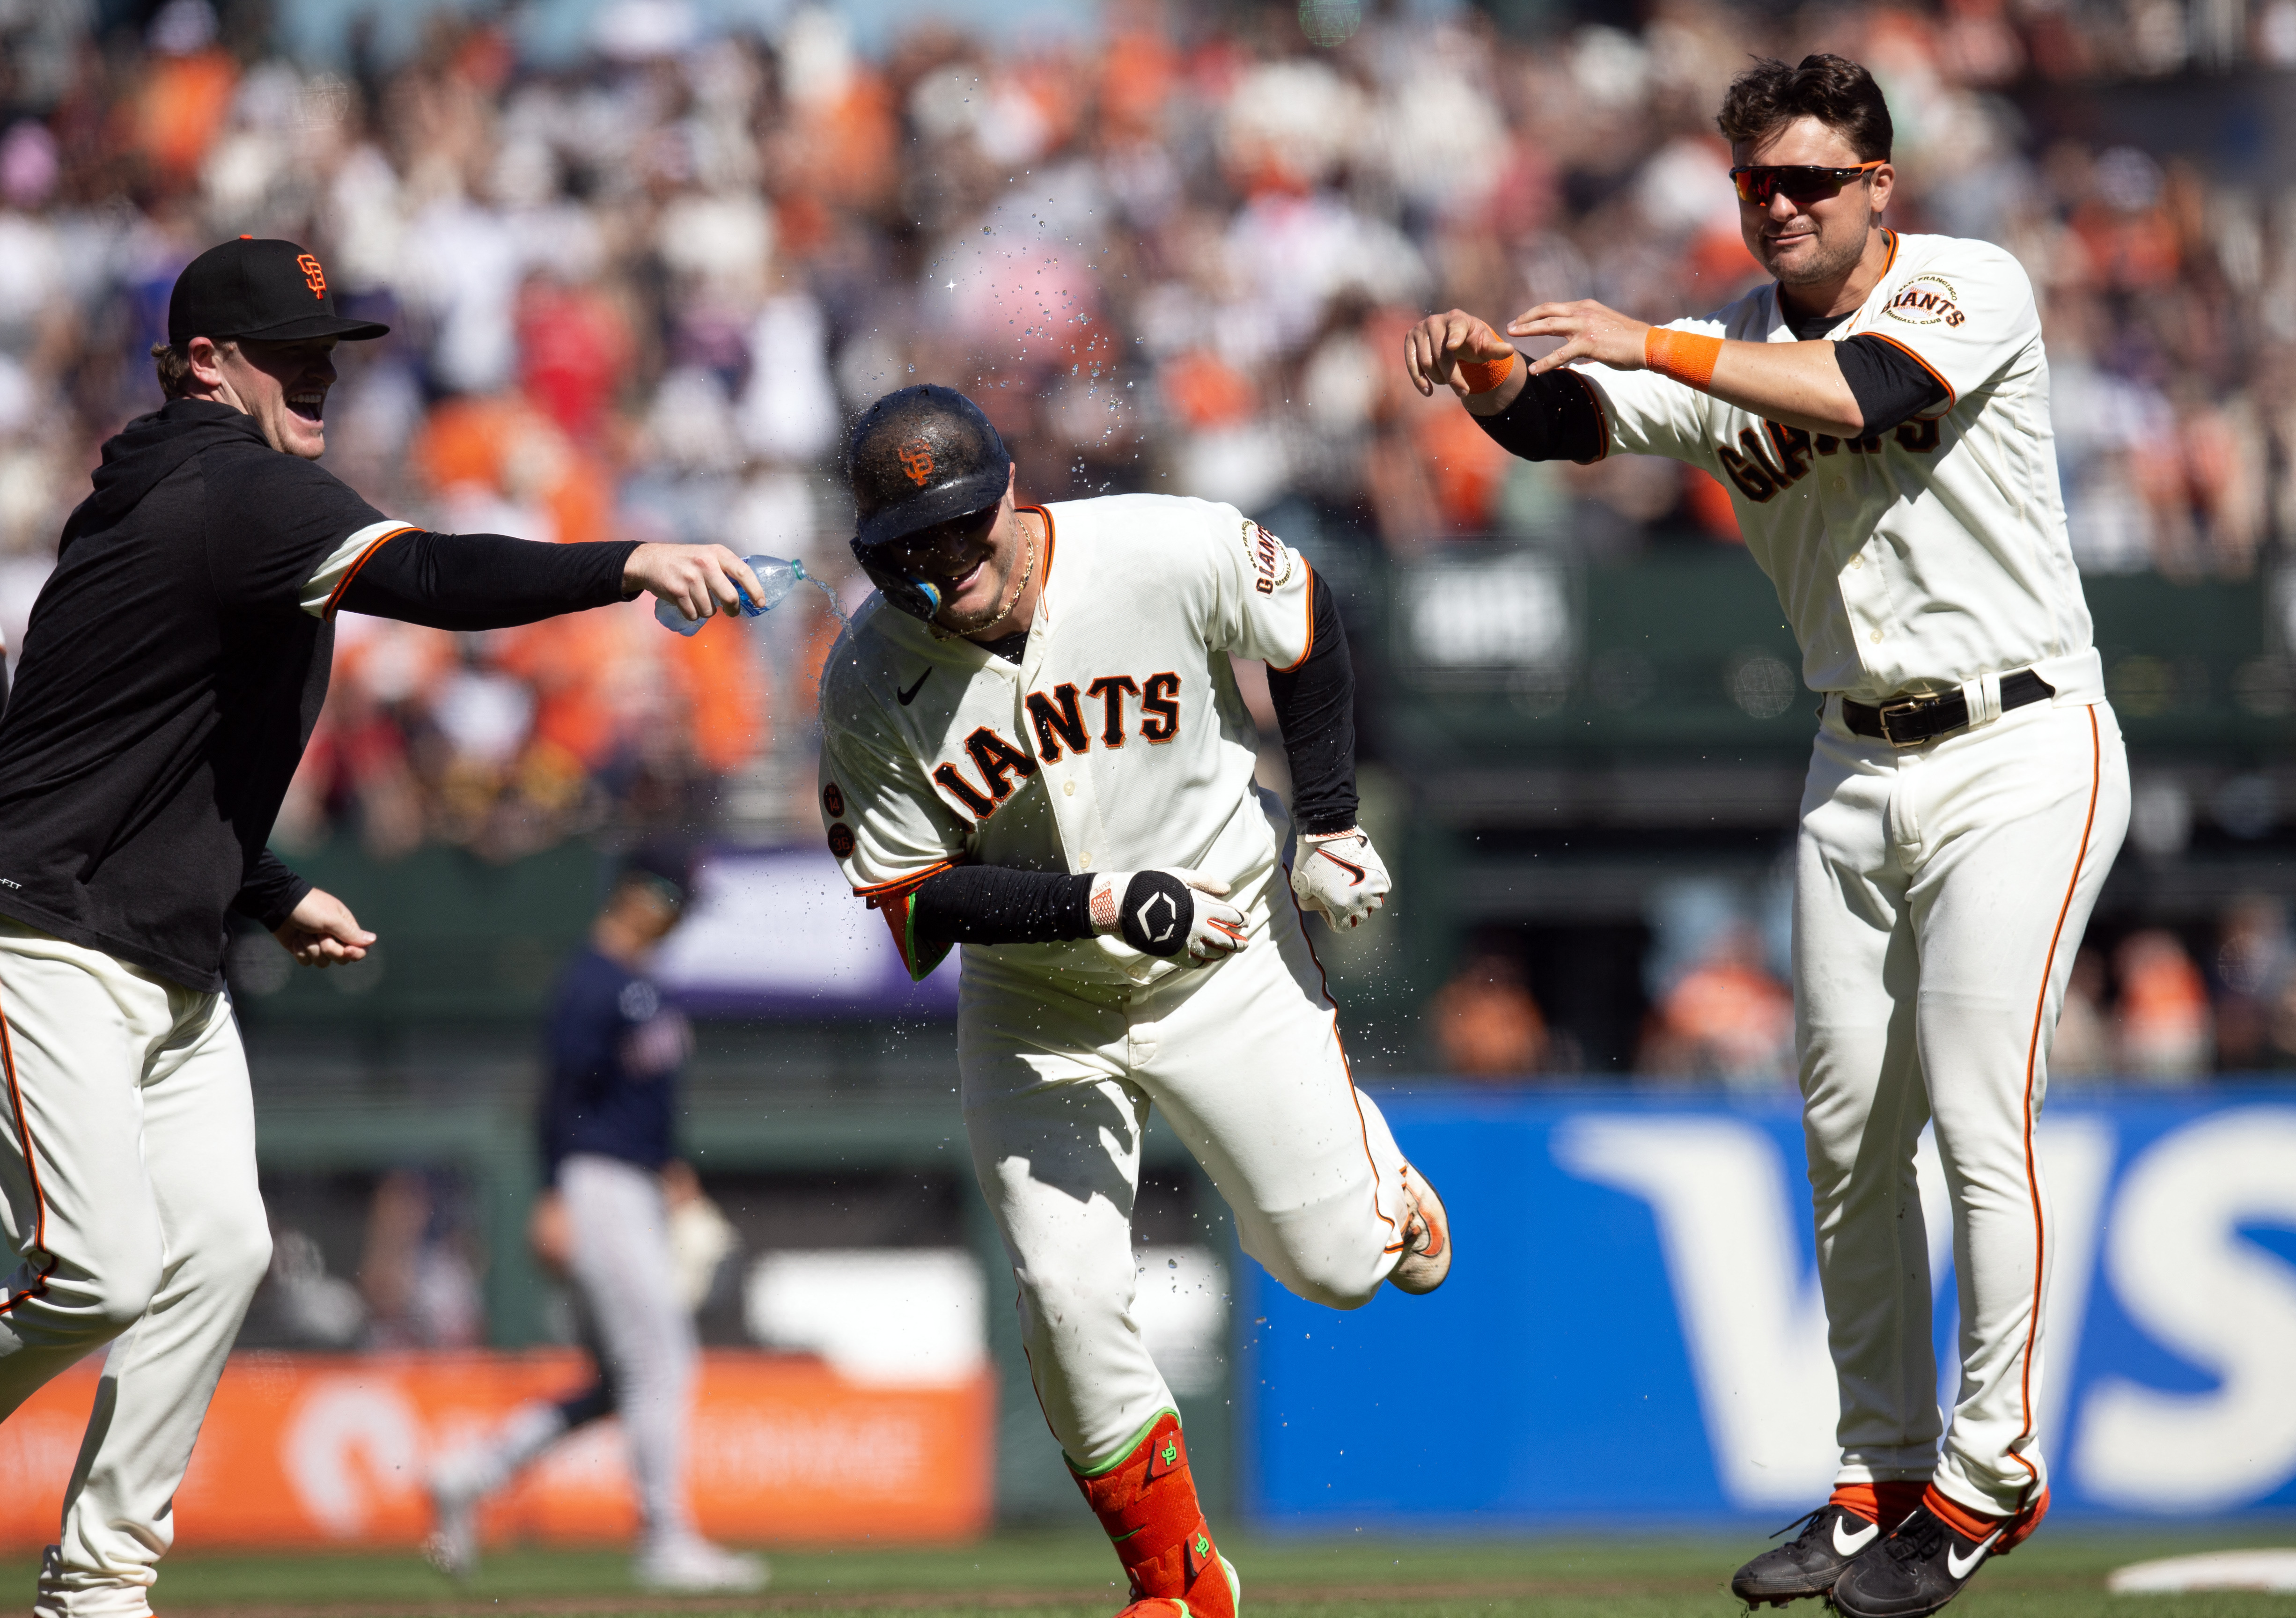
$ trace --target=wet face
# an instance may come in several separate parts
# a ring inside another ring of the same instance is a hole
[[[1787,288],[1812,287],[1847,278],[1857,264],[1893,186],[1894,170],[1886,165],[1847,183],[1832,197],[1793,199],[1782,187],[1763,205],[1739,201],[1742,231],[1746,245],[1767,271]],[[1759,144],[1733,145],[1732,165],[1854,168],[1864,161],[1842,135],[1813,117],[1790,122]]]
[[[909,537],[894,554],[900,570],[931,583],[941,593],[941,606],[933,621],[940,628],[963,637],[989,628],[1008,612],[1026,583],[1031,549],[1030,531],[1016,505],[1013,474],[1008,472],[1008,485],[999,505],[992,510],[944,523]]]
[[[206,396],[234,407],[253,418],[271,448],[308,459],[317,459],[324,450],[324,407],[327,394],[338,377],[330,357],[338,339],[324,337],[286,341],[248,339],[218,346],[204,339],[193,339],[191,347],[194,382],[207,383]]]

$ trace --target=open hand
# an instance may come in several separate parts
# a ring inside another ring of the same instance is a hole
[[[652,542],[640,545],[626,561],[622,581],[625,591],[642,589],[671,603],[688,620],[705,619],[715,612],[735,613],[743,590],[753,602],[764,599],[762,586],[746,563],[722,545],[685,545]]]
[[[318,967],[364,960],[368,948],[376,942],[376,934],[360,928],[349,908],[329,892],[313,887],[298,903],[286,920],[274,930],[274,935],[299,964]]]
[[[1456,308],[1447,313],[1426,316],[1406,335],[1406,367],[1407,375],[1423,396],[1431,397],[1437,383],[1447,383],[1471,407],[1491,413],[1505,407],[1520,391],[1523,382],[1518,366],[1496,388],[1481,393],[1473,392],[1458,369],[1463,362],[1496,362],[1517,351],[1485,321]]]
[[[1591,359],[1624,371],[1642,368],[1648,324],[1628,317],[1590,299],[1572,302],[1539,304],[1508,322],[1506,333],[1516,338],[1562,338],[1562,345],[1530,364],[1529,374],[1543,374],[1578,359]]]

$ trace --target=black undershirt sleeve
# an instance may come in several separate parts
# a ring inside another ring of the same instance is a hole
[[[230,908],[259,923],[266,930],[275,930],[284,922],[300,900],[314,886],[286,866],[276,854],[266,847],[245,876]]]
[[[511,627],[625,600],[621,572],[637,541],[548,544],[490,534],[450,534],[412,530],[392,536],[367,554],[342,592],[336,609],[452,630],[476,630]]]
[[[1505,410],[1495,415],[1472,416],[1487,435],[1517,457],[1536,461],[1562,459],[1586,464],[1600,459],[1606,448],[1601,410],[1591,384],[1575,372],[1567,368],[1529,378],[1523,389]]]
[[[1866,436],[1876,435],[1946,404],[1948,395],[1936,378],[1906,349],[1879,338],[1863,333],[1835,343],[1837,363],[1859,407]]]
[[[1308,833],[1346,831],[1356,824],[1358,804],[1355,778],[1354,685],[1350,658],[1334,595],[1320,572],[1313,578],[1314,631],[1310,650],[1301,662],[1290,670],[1268,669],[1268,686],[1292,774],[1292,817],[1300,830]]]
[[[972,864],[954,867],[931,877],[914,891],[912,916],[917,937],[936,943],[1005,944],[1063,941],[1093,937],[1089,904],[1095,874],[1043,873]]]

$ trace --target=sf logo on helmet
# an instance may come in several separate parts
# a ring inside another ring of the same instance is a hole
[[[1149,896],[1136,914],[1135,921],[1143,937],[1152,944],[1161,944],[1172,938],[1179,923],[1177,903],[1169,893],[1157,892]],[[1155,920],[1159,906],[1162,911],[1160,931]]]
[[[296,261],[297,267],[304,273],[307,284],[316,298],[323,297],[326,287],[323,268],[316,257],[308,252],[299,256]]]
[[[930,445],[926,439],[919,438],[899,448],[898,452],[905,472],[913,482],[922,487],[933,473],[935,465]]]

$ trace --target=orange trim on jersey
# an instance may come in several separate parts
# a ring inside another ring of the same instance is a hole
[[[0,1314],[7,1314],[22,1302],[44,1297],[58,1256],[45,1248],[45,1203],[37,1166],[37,1153],[22,1097],[4,1011],[0,1009],[0,1072],[4,1072],[7,1097],[21,1149],[35,1206],[35,1223],[29,1252],[44,1253],[44,1261],[37,1267],[33,1285],[0,1301]]]
[[[936,875],[952,868],[955,861],[945,860],[920,872],[877,884],[852,887],[853,895],[868,902],[871,908],[877,908],[884,898],[898,896],[901,891],[917,887]]]
[[[1893,267],[1898,250],[1900,239],[1896,232],[1885,228],[1884,233],[1888,239],[1888,258],[1877,281],[1887,277]]]
[[[2041,1485],[2037,1470],[2014,1447],[2033,1438],[2036,1429],[2031,1385],[2032,1363],[2042,1313],[2046,1254],[2045,1219],[2035,1152],[2034,1091],[2038,1063],[2038,1043],[2045,1024],[2046,1002],[2055,958],[2088,851],[2101,787],[2101,737],[2095,707],[2087,710],[2092,730],[2092,789],[2079,850],[2044,965],[2029,1046],[2023,1098],[2024,1163],[2035,1226],[2035,1278],[2025,1346],[2021,1367],[2021,1401],[2024,1425],[2010,1450],[2010,1457],[2030,1474],[2021,1507],[2031,1503],[2032,1492]]]
[[[1289,673],[1300,669],[1312,653],[1316,642],[1315,579],[1312,568],[1304,556],[1300,556],[1300,565],[1307,571],[1306,592],[1306,645],[1300,656],[1292,663],[1278,669],[1271,663],[1270,671]]]
[[[1902,342],[1882,333],[1871,330],[1855,334],[1860,336],[1869,336],[1899,349],[1918,365],[1946,391],[1948,397],[1944,407],[1928,418],[1916,417],[1912,419],[1939,419],[1951,411],[1957,401],[1957,393],[1948,381],[1917,352]]]
[[[1377,1162],[1369,1143],[1367,1121],[1363,1116],[1360,1096],[1353,1080],[1352,1069],[1337,1022],[1337,1006],[1328,989],[1328,975],[1314,949],[1305,914],[1290,885],[1287,872],[1283,886],[1294,908],[1303,940],[1318,971],[1319,990],[1333,1016],[1332,1033],[1348,1080],[1351,1102],[1357,1113],[1365,1153],[1373,1172],[1373,1212],[1395,1237],[1382,1246],[1382,1253],[1400,1253],[1406,1245],[1406,1233],[1380,1209],[1378,1196],[1380,1176]]]
[[[358,572],[382,545],[404,533],[416,531],[414,525],[407,524],[390,530],[374,539],[359,555],[330,594],[322,610],[322,619],[331,619],[336,612],[342,596]]]
[[[1019,506],[1015,509],[1035,513],[1043,519],[1046,529],[1046,545],[1038,586],[1040,594],[1049,578],[1053,566],[1056,538],[1054,520],[1047,507],[1032,505]]]

